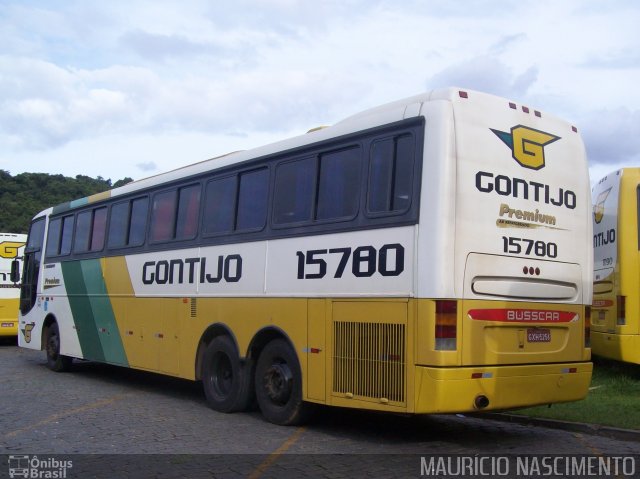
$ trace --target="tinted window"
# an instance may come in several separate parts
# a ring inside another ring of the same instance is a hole
[[[72,239],[74,220],[74,216],[68,216],[63,218],[62,235],[60,245],[60,255],[68,255],[71,251]]]
[[[373,143],[371,152],[369,180],[369,199],[368,203],[369,211],[375,212],[386,211],[390,210],[390,197],[394,151],[394,143],[393,139],[385,139]]]
[[[394,175],[391,210],[396,211],[405,210],[409,208],[411,201],[413,175],[414,153],[414,142],[412,136],[406,135],[397,138],[396,143],[395,170]]]
[[[200,203],[200,185],[194,185],[182,188],[179,191],[178,214],[176,222],[176,239],[191,239],[195,237],[197,233],[199,209]]]
[[[236,227],[237,230],[252,229],[256,229],[264,227],[266,220],[268,193],[268,180],[269,178],[268,169],[264,168],[262,169],[240,174]]]
[[[114,248],[122,247],[127,245],[128,226],[129,216],[129,202],[124,202],[113,205],[111,208],[108,239],[108,243],[109,247]]]
[[[308,158],[282,164],[278,166],[276,173],[274,207],[274,223],[279,224],[293,223],[310,220],[316,173],[316,158]]]
[[[45,222],[44,218],[42,218],[37,220],[32,223],[30,229],[27,243],[26,248],[28,250],[37,250],[42,248],[43,239]]]
[[[318,190],[318,201],[316,213],[316,219],[320,220],[324,219],[353,217],[357,214],[360,191],[361,164],[359,147],[337,152],[328,153],[321,156]]]
[[[147,214],[149,201],[147,197],[143,197],[131,201],[127,201],[115,204],[111,208],[108,239],[108,244],[110,248],[116,248],[128,246],[137,246],[143,244],[145,236]]]
[[[414,143],[413,138],[410,134],[397,137],[374,141],[371,151],[368,198],[368,210],[375,213],[396,212],[406,211],[410,206],[412,190],[414,154]]]
[[[236,188],[236,176],[230,176],[223,178],[215,179],[208,182],[205,191],[204,220],[203,224],[204,234],[209,235],[232,231],[234,227],[234,219]]]
[[[46,256],[54,256],[58,255],[59,249],[61,226],[62,222],[60,218],[57,218],[50,221],[48,229],[47,237]]]
[[[92,218],[92,211],[86,211],[78,214],[77,219],[77,224],[75,233],[74,248],[74,252],[85,252],[89,250],[89,239],[91,230]]]
[[[149,204],[149,200],[146,196],[142,198],[139,198],[132,201],[131,210],[128,239],[128,245],[133,246],[141,245],[144,243],[148,210]]]
[[[91,236],[90,251],[99,251],[103,249],[104,245],[106,225],[107,213],[107,209],[108,208],[105,207],[94,210],[93,222]]]
[[[176,210],[177,190],[172,190],[154,195],[152,207],[151,226],[151,241],[166,241],[174,238]]]

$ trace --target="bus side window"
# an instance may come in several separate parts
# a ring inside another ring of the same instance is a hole
[[[179,192],[177,218],[176,221],[176,228],[175,239],[192,239],[197,235],[198,225],[198,220],[200,205],[200,184],[180,188]]]
[[[91,234],[90,251],[101,251],[104,246],[107,212],[107,207],[103,207],[94,210],[93,219],[92,229]]]
[[[308,157],[300,160],[286,162],[279,165],[276,170],[274,206],[274,223],[279,225],[309,221],[311,217],[312,200],[315,194],[316,157]]]
[[[407,210],[411,203],[414,156],[414,143],[412,135],[404,135],[396,137],[378,140],[373,143],[371,149],[368,200],[368,211],[375,214],[388,213],[399,213]]]
[[[265,226],[267,210],[269,170],[266,168],[262,168],[240,174],[236,226],[236,230],[252,230],[261,229]]]
[[[91,230],[92,211],[83,211],[77,215],[77,219],[74,242],[74,252],[87,252],[89,249],[89,242]]]
[[[57,256],[59,252],[60,237],[62,221],[60,217],[55,219],[52,219],[49,223],[47,238],[46,253],[47,257],[53,256]]]
[[[131,246],[141,246],[144,242],[149,201],[147,196],[130,201],[126,201],[115,204],[111,207],[108,235],[108,244],[109,248],[117,248]]]
[[[130,246],[139,246],[144,243],[149,205],[149,201],[148,197],[136,198],[131,203],[130,220],[127,226],[128,230],[127,244]]]
[[[68,255],[71,251],[74,217],[72,214],[63,218],[57,218],[50,221],[49,228],[46,251],[46,256],[57,256]]]
[[[360,193],[361,163],[360,147],[356,147],[335,152],[326,153],[321,155],[316,214],[316,220],[322,220],[336,218],[354,218],[358,211]]]
[[[170,240],[174,238],[177,195],[177,190],[171,190],[154,195],[152,205],[151,227],[150,240],[156,242]]]
[[[129,218],[129,201],[115,204],[111,207],[108,237],[108,246],[111,248],[123,247],[127,245],[128,224]]]
[[[207,183],[205,189],[204,215],[203,224],[203,234],[207,236],[233,231],[234,225],[234,217],[236,190],[236,176],[228,176],[221,178],[215,178]]]
[[[74,223],[74,215],[63,217],[62,234],[60,244],[60,248],[59,255],[67,255],[71,252],[72,240],[73,229]]]

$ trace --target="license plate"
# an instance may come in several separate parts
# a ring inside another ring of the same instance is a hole
[[[542,342],[551,342],[551,334],[550,329],[538,328],[531,328],[527,330],[527,341],[531,343]]]

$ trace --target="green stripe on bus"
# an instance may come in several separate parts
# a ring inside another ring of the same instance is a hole
[[[100,261],[99,259],[81,261],[80,263],[95,323],[98,329],[103,352],[106,361],[113,364],[128,366],[128,362],[126,356],[120,333],[113,310],[101,269]]]
[[[87,359],[128,366],[128,363],[113,311],[101,273],[99,260],[86,260],[82,261],[62,262],[62,269],[69,301],[83,356]]]
[[[100,361],[105,361],[104,355],[93,313],[87,294],[87,290],[81,268],[80,262],[72,261],[61,263],[62,271],[66,288],[73,319],[78,336],[83,357],[85,359]]]
[[[70,202],[67,202],[60,204],[53,207],[51,215],[55,215],[62,212],[68,211],[70,208]]]
[[[52,216],[62,212],[65,212],[76,207],[83,206],[89,203],[89,197],[83,197],[83,198],[59,204],[53,207]]]

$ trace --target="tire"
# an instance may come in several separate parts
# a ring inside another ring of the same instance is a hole
[[[72,358],[60,354],[60,337],[59,328],[56,322],[54,322],[48,326],[45,332],[45,342],[44,347],[46,352],[47,362],[47,367],[51,370],[57,372],[70,371],[72,363]]]
[[[257,401],[263,416],[270,422],[280,425],[298,425],[305,421],[311,413],[312,404],[302,402],[302,375],[296,354],[288,342],[282,339],[275,339],[268,343],[260,354],[256,367],[255,386]]]
[[[227,336],[218,336],[211,341],[205,352],[204,358],[202,379],[204,391],[209,405],[214,410],[227,413],[246,410],[253,397],[252,383],[248,369],[244,367],[240,360],[237,350],[232,340]]]

